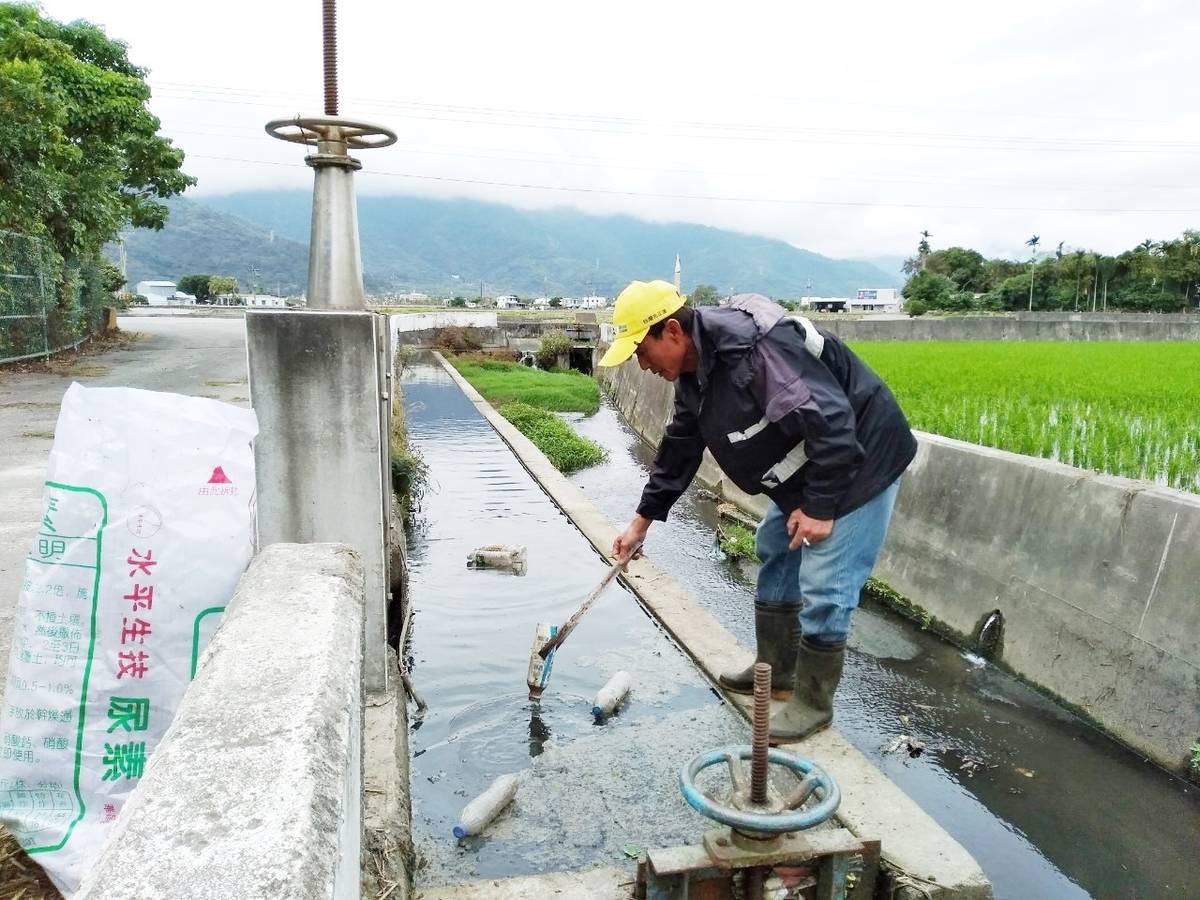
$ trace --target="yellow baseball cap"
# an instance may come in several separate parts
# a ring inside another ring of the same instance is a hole
[[[680,295],[671,283],[661,280],[651,282],[633,281],[619,294],[614,306],[613,323],[617,332],[617,337],[599,362],[600,366],[611,367],[622,364],[632,356],[652,325],[666,318],[683,306],[687,298]]]

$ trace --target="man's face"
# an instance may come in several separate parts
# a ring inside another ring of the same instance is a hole
[[[647,334],[638,345],[635,354],[642,370],[648,370],[668,381],[675,381],[684,370],[690,346],[690,337],[684,333],[678,321],[669,319],[659,338]]]

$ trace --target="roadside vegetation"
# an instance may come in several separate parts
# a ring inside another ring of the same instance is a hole
[[[404,403],[399,398],[393,407],[389,448],[392,489],[400,508],[402,520],[407,522],[413,512],[419,505],[427,483],[428,468],[418,451],[412,448],[408,439]],[[396,351],[395,368],[395,381],[398,387],[404,369],[408,364],[412,355],[412,349],[403,345]]]
[[[576,371],[556,369],[546,371],[526,366],[512,358],[515,354],[502,352],[492,355],[475,352],[447,357],[453,366],[507,419],[539,448],[561,472],[568,473],[593,465],[604,459],[605,451],[597,444],[576,434],[568,422],[556,413],[579,413],[590,415],[598,410],[600,401],[599,388],[595,380]],[[560,342],[556,343],[549,334],[539,353],[548,361],[558,356]]]
[[[994,448],[1055,460],[1073,466],[1150,481],[1200,493],[1200,432],[1196,427],[1197,398],[1200,394],[1200,345],[1189,343],[954,342],[854,342],[853,347],[892,388],[914,428]]]
[[[101,28],[81,20],[65,23],[44,17],[36,5],[0,3],[0,82],[3,86],[0,125],[0,276],[0,310],[15,319],[0,332],[0,357],[11,358],[73,346],[103,327],[104,307],[114,305],[113,294],[126,281],[117,268],[102,258],[102,249],[131,227],[162,228],[169,211],[164,202],[196,182],[182,171],[183,153],[159,133],[160,123],[147,107],[150,95],[144,71],[129,60],[125,44],[107,36]]]

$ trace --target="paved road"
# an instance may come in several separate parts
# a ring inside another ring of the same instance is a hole
[[[136,332],[139,338],[102,353],[84,355],[70,365],[52,365],[50,372],[14,373],[0,369],[0,605],[0,695],[6,682],[14,613],[26,555],[40,519],[44,476],[62,395],[74,380],[88,386],[126,386],[209,397],[248,406],[244,320],[240,319],[164,318],[120,319],[119,324],[126,333]]]

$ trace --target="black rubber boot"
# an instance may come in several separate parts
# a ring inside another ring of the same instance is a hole
[[[755,627],[757,650],[756,662],[766,662],[772,666],[771,695],[773,699],[786,700],[792,696],[793,673],[795,668],[799,641],[799,607],[770,606],[755,601]],[[743,670],[722,673],[718,679],[722,687],[732,692],[746,694],[753,694],[753,665]]]
[[[770,744],[798,741],[829,726],[833,718],[833,702],[835,692],[842,675],[846,645],[824,646],[801,640],[795,677],[795,689],[791,700],[770,719]]]

